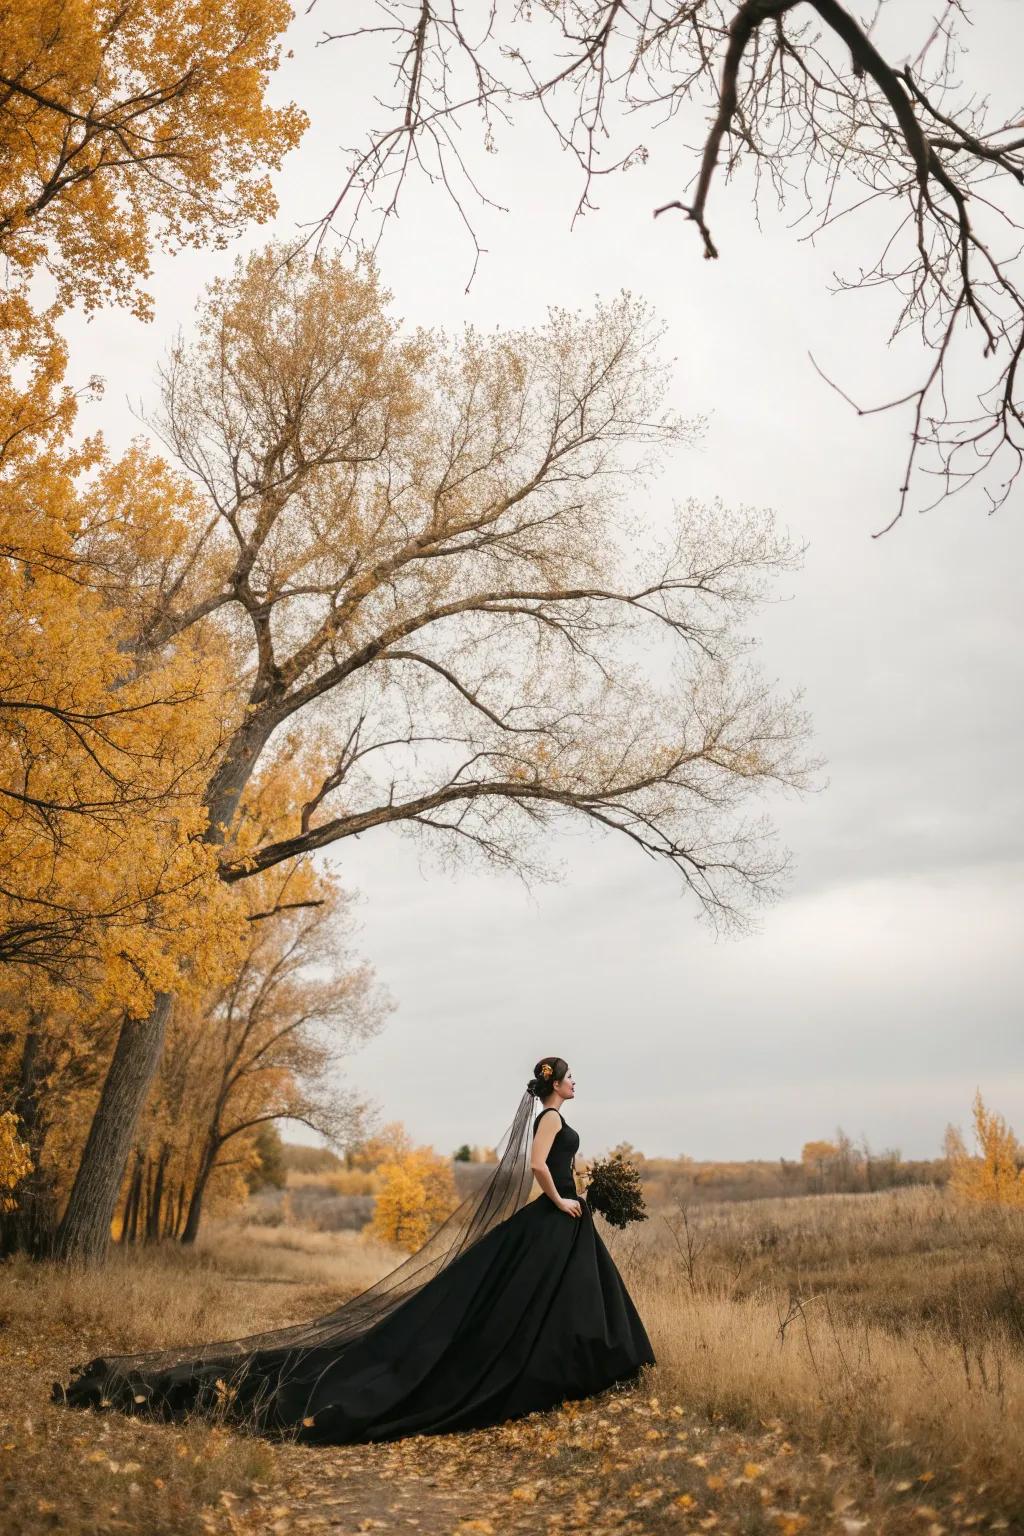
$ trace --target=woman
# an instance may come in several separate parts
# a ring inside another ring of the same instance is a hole
[[[469,1197],[420,1249],[368,1290],[312,1322],[236,1340],[94,1360],[76,1370],[68,1387],[54,1383],[53,1398],[78,1406],[109,1406],[171,1418],[193,1411],[212,1413],[260,1433],[286,1433],[306,1442],[340,1444],[396,1439],[406,1435],[479,1428],[592,1394],[634,1377],[655,1358],[643,1324],[574,1181],[573,1165],[579,1139],[560,1111],[574,1095],[574,1080],[563,1058],[547,1057],[538,1062],[501,1149],[497,1168],[480,1191]],[[528,1198],[533,1178],[542,1193]],[[536,1099],[544,1106],[533,1120]]]

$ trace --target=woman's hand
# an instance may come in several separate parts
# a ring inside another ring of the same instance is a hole
[[[558,1203],[558,1208],[574,1217],[579,1218],[582,1214],[579,1199],[561,1198]]]

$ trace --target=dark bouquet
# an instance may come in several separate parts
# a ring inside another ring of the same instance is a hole
[[[623,1228],[632,1222],[646,1220],[647,1214],[637,1168],[625,1159],[622,1153],[614,1152],[606,1160],[596,1160],[589,1165],[589,1181],[584,1195],[591,1210],[600,1214],[613,1226]]]

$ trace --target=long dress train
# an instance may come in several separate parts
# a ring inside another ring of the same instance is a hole
[[[580,1143],[577,1134],[564,1120],[546,1159],[559,1195],[580,1199],[582,1214],[578,1219],[558,1209],[545,1193],[529,1200],[456,1254],[439,1272],[348,1343],[284,1344],[233,1355],[182,1359],[164,1369],[129,1368],[102,1357],[80,1368],[67,1388],[55,1383],[54,1397],[75,1406],[109,1406],[171,1418],[193,1411],[216,1411],[261,1433],[285,1432],[310,1443],[361,1443],[479,1428],[593,1394],[635,1377],[656,1360],[642,1320],[575,1184],[572,1161]]]

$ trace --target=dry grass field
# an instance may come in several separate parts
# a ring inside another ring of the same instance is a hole
[[[353,1233],[213,1222],[194,1253],[170,1247],[117,1254],[103,1272],[67,1272],[17,1261],[0,1270],[0,1528],[14,1536],[47,1532],[235,1533],[398,1531],[485,1536],[560,1528],[605,1536],[711,1531],[747,1536],[895,1536],[1024,1529],[1024,1213],[958,1205],[945,1191],[918,1188],[873,1195],[766,1200],[692,1209],[653,1205],[649,1221],[620,1233],[602,1228],[650,1330],[659,1363],[639,1386],[490,1431],[329,1450],[266,1442],[201,1422],[169,1426],[50,1405],[49,1382],[101,1351],[227,1336],[320,1313],[391,1268],[398,1255]]]
[[[778,1415],[800,1433],[854,1453],[873,1473],[897,1475],[913,1466],[955,1493],[957,1482],[995,1492],[1020,1514],[1024,1511],[1024,1211],[960,1204],[945,1191],[923,1187],[869,1195],[787,1199],[661,1211],[620,1238],[616,1254],[653,1333],[664,1393],[739,1424]]]

